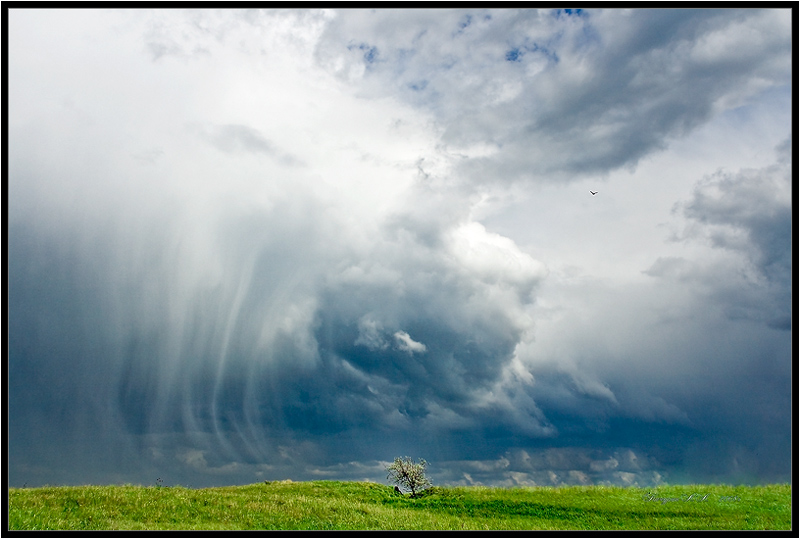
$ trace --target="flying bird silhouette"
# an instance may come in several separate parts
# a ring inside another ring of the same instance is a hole
[[[595,191],[591,191],[590,189],[590,192],[593,196],[597,194],[599,192]]]

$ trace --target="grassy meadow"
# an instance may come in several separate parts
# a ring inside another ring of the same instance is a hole
[[[469,487],[432,487],[415,498],[395,493],[392,487],[373,483],[324,481],[302,482],[281,481],[229,487],[194,489],[179,487],[106,486],[9,488],[9,525],[12,530],[413,530],[791,530],[791,486],[786,484],[753,487],[717,485],[661,486],[652,488],[616,487],[541,487],[507,488]]]

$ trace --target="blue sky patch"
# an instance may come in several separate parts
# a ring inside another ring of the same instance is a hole
[[[428,80],[422,80],[409,84],[409,88],[417,92],[422,91],[428,86],[429,82]]]
[[[583,9],[558,9],[554,11],[557,18],[562,15],[571,16],[583,16]]]
[[[535,53],[539,53],[545,56],[550,61],[557,63],[559,60],[558,56],[555,52],[546,46],[542,46],[536,43],[532,43],[521,46],[515,47],[507,51],[505,55],[505,60],[511,62],[522,62],[524,55],[530,52]]]
[[[367,64],[371,64],[377,61],[379,55],[379,51],[377,47],[370,45],[366,43],[362,43],[358,45],[348,45],[348,50],[352,50],[357,49],[363,51],[363,59]]]
[[[514,62],[521,61],[521,57],[523,53],[519,48],[515,48],[506,52],[505,57],[506,61]]]

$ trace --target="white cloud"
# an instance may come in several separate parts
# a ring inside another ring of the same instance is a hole
[[[546,277],[547,271],[543,264],[535,260],[527,254],[519,250],[512,240],[495,233],[487,232],[482,224],[473,221],[463,224],[452,232],[454,255],[464,268],[490,283],[501,283],[518,287],[519,294],[524,297],[530,294],[534,286]]]
[[[415,353],[423,353],[427,351],[427,347],[422,343],[414,341],[409,335],[409,334],[403,331],[397,331],[394,335],[396,346],[401,350],[407,352],[411,355]]]

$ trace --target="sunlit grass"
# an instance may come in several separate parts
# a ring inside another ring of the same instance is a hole
[[[529,488],[433,487],[416,498],[394,494],[392,487],[371,483],[320,481],[316,482],[275,482],[233,487],[191,489],[180,487],[102,486],[9,489],[9,528],[20,530],[105,530],[185,529],[220,530],[276,529],[287,530],[401,530],[405,529],[450,530],[472,529],[659,530],[723,529],[728,530],[791,530],[791,485],[772,485],[755,487],[714,485],[666,486],[649,489],[614,487],[533,487]]]

